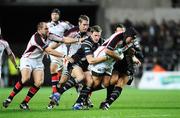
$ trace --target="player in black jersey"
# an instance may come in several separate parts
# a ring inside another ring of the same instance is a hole
[[[91,64],[98,63],[106,60],[107,58],[106,56],[98,58],[94,58],[93,56],[93,52],[97,49],[99,45],[98,43],[101,36],[102,29],[98,26],[97,25],[92,27],[91,28],[90,33],[91,31],[91,36],[90,36],[86,39],[83,42],[80,49],[73,55],[72,56],[73,62],[70,62],[68,65],[68,70],[70,71],[72,78],[68,80],[67,81],[64,85],[60,86],[58,92],[53,94],[52,99],[49,105],[51,108],[51,110],[54,106],[54,105],[58,104],[60,97],[64,92],[73,87],[76,83],[80,83],[84,80],[86,79],[86,83],[88,84],[92,84],[91,75],[88,70],[88,65]]]

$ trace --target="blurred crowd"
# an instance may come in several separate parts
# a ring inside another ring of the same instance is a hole
[[[155,67],[159,66],[164,69],[162,70],[169,71],[179,71],[180,69],[180,25],[180,21],[178,22],[171,20],[168,21],[164,20],[159,24],[153,19],[149,22],[151,23],[139,22],[133,23],[133,22],[127,19],[122,23],[122,24],[127,27],[128,27],[132,26],[136,28],[140,35],[140,43],[141,43],[145,58],[144,59],[142,70],[143,71],[141,72],[146,71],[154,70]],[[113,30],[113,26],[118,23],[112,23],[111,26],[112,32]]]

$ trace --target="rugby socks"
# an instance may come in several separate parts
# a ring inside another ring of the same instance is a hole
[[[120,87],[115,87],[111,94],[109,99],[107,101],[108,104],[110,105],[118,98],[122,91],[122,88]]]
[[[107,93],[106,100],[110,99],[110,96],[112,92],[114,89],[114,85],[109,85],[107,88]]]
[[[52,91],[53,93],[57,92],[57,86],[59,82],[59,78],[61,75],[61,73],[53,73],[55,74],[51,74],[51,78],[52,86]]]
[[[91,92],[91,88],[85,85],[84,85],[77,100],[76,99],[76,103],[83,103],[87,98]]]
[[[27,95],[24,100],[23,103],[28,103],[31,99],[37,92],[40,88],[35,86],[34,84],[29,90]]]
[[[16,94],[17,94],[22,90],[23,86],[22,82],[21,81],[21,80],[17,82],[14,87],[12,92],[10,94],[8,98],[8,99],[12,100]]]
[[[71,78],[67,80],[67,82],[58,89],[58,91],[61,95],[62,94],[69,89],[75,86],[76,82],[74,78],[71,77]]]

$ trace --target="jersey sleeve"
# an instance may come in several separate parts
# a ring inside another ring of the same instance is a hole
[[[84,52],[85,56],[92,54],[93,54],[91,47],[91,46],[86,43],[83,43],[82,46],[82,48]]]
[[[12,52],[12,50],[11,50],[9,45],[6,41],[5,43],[5,51],[9,56]]]
[[[49,40],[57,42],[63,42],[63,37],[61,37],[52,33],[50,33],[48,37]]]
[[[35,41],[38,47],[42,50],[43,50],[48,47],[48,44],[44,42],[43,41],[39,35],[35,35]]]

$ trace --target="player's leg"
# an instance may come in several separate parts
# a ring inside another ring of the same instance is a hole
[[[33,74],[34,81],[34,85],[31,87],[30,88],[25,98],[21,104],[20,103],[20,108],[26,110],[30,109],[29,108],[28,104],[29,102],[32,98],[38,91],[39,90],[41,85],[43,84],[44,80],[44,70],[42,69],[35,69],[32,74]]]
[[[127,75],[126,74],[122,74],[118,80],[118,81],[113,90],[111,94],[110,95],[109,99],[105,99],[107,100],[103,103],[101,103],[100,107],[101,109],[108,110],[108,109],[110,106],[120,95],[124,86],[127,84],[128,80],[129,80]]]
[[[73,110],[79,110],[84,109],[84,106],[87,106],[87,100],[89,99],[89,95],[91,92],[91,88],[93,84],[93,82],[91,74],[89,71],[85,71],[87,72],[84,72],[85,78],[85,83],[84,83],[81,91],[80,92],[79,96],[76,101],[74,105],[73,106]]]
[[[52,61],[50,65],[51,80],[52,86],[52,93],[58,92],[57,91],[57,86],[59,82],[59,78],[61,77],[61,73],[62,69],[60,69],[59,69],[60,67],[61,65],[58,64],[58,62],[56,63]],[[59,70],[58,72],[58,68]]]
[[[12,91],[9,96],[3,103],[3,107],[7,108],[13,99],[22,89],[25,83],[26,82],[30,79],[31,73],[32,72],[30,64],[28,60],[21,59],[21,64],[20,62],[21,66],[20,64],[21,76],[22,76],[20,80],[16,83]]]
[[[81,82],[84,78],[85,77],[83,71],[81,67],[75,65],[72,70],[71,73],[72,77],[71,77],[64,83],[65,84],[61,86],[58,90],[59,91],[55,93],[54,92],[53,97],[50,102],[50,105],[54,107],[51,108],[55,107],[53,106],[59,104],[59,100],[61,95],[66,91],[75,86],[75,84]]]

